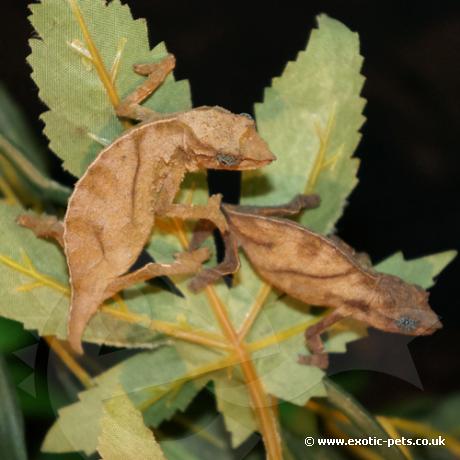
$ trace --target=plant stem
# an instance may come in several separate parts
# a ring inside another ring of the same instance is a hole
[[[324,164],[326,160],[326,154],[329,141],[332,129],[335,122],[336,110],[335,104],[331,111],[327,124],[326,128],[323,133],[320,126],[315,126],[319,140],[319,149],[314,162],[311,174],[309,176],[305,189],[305,193],[308,194],[313,193],[316,186],[317,181],[321,173],[324,168]]]
[[[70,7],[81,30],[87,47],[92,59],[93,64],[106,91],[112,105],[115,109],[119,105],[120,99],[111,76],[105,66],[101,56],[97,47],[93,40],[87,25],[78,4],[77,0],[68,0]],[[129,128],[132,124],[125,120],[121,122],[125,128]]]
[[[238,359],[233,353],[208,364],[196,368],[188,372],[178,379],[171,383],[171,384],[166,390],[158,392],[149,399],[136,407],[143,412],[144,411],[153,404],[157,402],[170,392],[175,392],[186,383],[194,379],[200,378],[207,374],[225,369],[230,366],[234,366],[238,364]]]
[[[82,33],[93,63],[101,81],[105,88],[112,104],[115,108],[120,103],[120,99],[115,89],[109,74],[106,69],[101,56],[92,38],[84,18],[78,5],[77,0],[68,0],[71,9],[80,28]]]
[[[328,398],[331,403],[348,417],[350,421],[356,425],[362,432],[368,435],[383,439],[389,439],[388,434],[374,417],[367,412],[362,405],[358,402],[349,394],[342,389],[331,380],[325,377],[323,381],[327,391]],[[383,458],[398,460],[405,460],[405,456],[397,446],[387,447],[378,445],[377,450],[382,454]]]
[[[385,457],[378,454],[369,448],[363,446],[353,445],[349,445],[344,448],[350,451],[353,455],[355,457],[362,460],[385,460]],[[348,434],[339,429],[335,424],[330,421],[326,419],[325,424],[325,428],[327,432],[335,438],[342,439],[349,439]]]
[[[239,359],[249,393],[252,401],[253,409],[256,415],[267,453],[267,458],[271,460],[282,460],[282,455],[281,441],[276,418],[271,406],[271,402],[258,376],[250,355],[244,343],[240,342],[239,338],[229,319],[225,308],[218,297],[213,288],[208,286],[205,291],[217,319],[224,334],[232,344]]]
[[[75,376],[82,384],[86,389],[93,387],[94,383],[91,377],[78,363],[74,358],[65,345],[54,336],[45,336],[44,338],[50,347],[67,367]]]
[[[166,322],[159,320],[153,320],[145,316],[136,314],[129,311],[127,313],[108,306],[103,306],[100,310],[116,318],[130,323],[139,324],[148,323],[150,329],[157,331],[176,338],[201,345],[223,349],[230,349],[227,343],[223,341],[219,335],[210,333],[205,331],[193,330],[189,330],[176,324]]]
[[[18,200],[13,190],[7,181],[1,176],[0,177],[0,190],[3,194],[5,199],[7,200],[8,204],[14,205],[18,204]]]
[[[375,417],[389,435],[394,439],[396,439],[401,438],[400,434],[396,428],[389,419],[388,419],[384,417]],[[403,445],[398,446],[405,456],[407,460],[414,460],[414,459],[409,450],[407,446]]]
[[[250,352],[254,352],[272,345],[278,344],[296,335],[305,331],[309,327],[318,322],[326,316],[326,314],[322,314],[317,316],[314,318],[283,330],[276,333],[253,342],[247,343],[246,346]]]
[[[243,323],[238,333],[239,340],[242,341],[250,330],[258,315],[264,305],[266,300],[271,292],[271,287],[269,284],[263,283],[262,287],[257,295],[254,303],[251,307],[248,313],[245,318]]]
[[[434,438],[440,436],[446,439],[446,449],[450,450],[456,457],[460,457],[460,442],[452,436],[445,433],[423,423],[398,417],[388,417],[378,416],[377,419],[381,424],[390,423],[395,427],[405,432],[414,434],[420,436]]]
[[[276,417],[272,409],[271,401],[260,380],[245,343],[241,341],[228,316],[226,308],[221,301],[214,290],[211,286],[207,286],[205,290],[206,295],[224,335],[232,346],[241,366],[254,411],[258,420],[261,433],[269,460],[282,460],[282,452],[281,441]],[[183,226],[182,222],[174,218],[173,223],[180,241],[184,249],[188,249],[189,244]]]

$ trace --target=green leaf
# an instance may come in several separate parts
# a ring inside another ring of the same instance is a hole
[[[460,393],[453,393],[436,402],[435,406],[431,413],[425,415],[422,419],[423,420],[432,424],[432,426],[447,433],[451,433],[457,437],[460,437],[460,424],[458,416],[460,409]]]
[[[287,460],[310,460],[314,459],[343,460],[344,457],[341,451],[334,450],[329,447],[315,445],[305,448],[305,437],[310,436],[315,438],[321,436],[318,426],[318,418],[313,412],[303,407],[298,406],[285,402],[281,402],[279,406],[279,415],[282,434],[284,455]]]
[[[149,425],[156,426],[173,415],[177,409],[184,410],[202,386],[211,378],[215,383],[217,404],[224,417],[226,426],[232,435],[232,446],[239,446],[257,427],[250,405],[246,386],[238,368],[233,369],[231,380],[226,369],[200,373],[200,369],[212,370],[212,365],[225,357],[218,352],[195,345],[177,342],[174,347],[165,347],[153,352],[140,354],[103,374],[97,380],[98,386],[81,394],[80,402],[62,409],[57,423],[49,433],[45,445],[46,450],[54,452],[83,450],[89,454],[95,450],[97,433],[97,422],[102,415],[102,402],[116,383],[121,383],[136,406],[143,409],[145,418]],[[311,396],[325,396],[325,390],[322,382],[323,372],[317,368],[297,365],[298,353],[307,353],[303,340],[303,324],[314,318],[303,305],[290,299],[278,297],[273,293],[271,299],[260,314],[248,336],[249,346],[262,343],[264,339],[280,334],[279,340],[253,349],[253,359],[259,376],[270,394],[299,405],[305,404]],[[144,295],[153,305],[168,305],[168,309],[157,309],[157,317],[173,320],[179,314],[182,322],[213,332],[219,331],[208,306],[202,296],[187,295],[185,299],[174,297],[167,302],[167,293],[161,291]],[[240,276],[246,282],[237,284],[230,292],[220,284],[216,290],[227,305],[234,325],[238,326],[246,315],[252,299],[253,285],[259,281],[244,258]],[[345,343],[360,336],[360,331],[346,330],[332,332],[326,343],[328,351],[344,351]],[[71,443],[63,450],[62,431]],[[296,331],[292,336],[282,337],[284,331]],[[179,282],[179,287],[187,294],[187,287]],[[175,243],[171,241],[171,251],[175,250]],[[194,375],[202,380],[194,380]]]
[[[320,207],[303,215],[299,222],[318,232],[329,233],[342,212],[347,197],[357,183],[356,174],[359,161],[351,158],[360,138],[359,130],[365,120],[362,114],[365,102],[360,93],[364,80],[360,73],[362,58],[359,53],[359,37],[341,23],[322,14],[318,19],[319,28],[313,31],[305,51],[299,53],[295,62],[288,63],[281,77],[274,78],[271,87],[266,89],[263,103],[256,104],[255,111],[259,131],[277,157],[276,161],[262,172],[248,173],[243,184],[244,202],[252,204],[282,203],[290,200],[296,193],[315,192],[321,196],[322,202]]]
[[[14,352],[35,342],[31,334],[25,331],[19,323],[0,317],[0,353],[4,353],[6,354]]]
[[[375,266],[375,269],[381,272],[391,274],[398,276],[407,282],[419,285],[425,289],[432,287],[435,283],[434,278],[439,275],[442,270],[456,257],[457,251],[451,250],[411,260],[405,260],[401,251],[389,257]]]
[[[77,5],[94,43],[100,54],[105,72],[109,74],[118,53],[119,61],[114,87],[118,96],[123,98],[135,89],[145,78],[135,74],[132,69],[133,64],[153,62],[165,56],[167,52],[163,42],[150,51],[145,19],[133,20],[128,6],[121,4],[120,0],[114,0],[107,5],[103,0],[44,0],[30,6],[32,13],[30,21],[41,38],[29,40],[32,52],[28,59],[33,69],[32,77],[39,88],[39,96],[50,110],[41,116],[46,125],[45,132],[50,141],[50,147],[64,162],[64,167],[79,177],[101,149],[104,143],[109,143],[122,133],[123,127],[115,115],[112,103],[100,77],[102,68],[85,56],[89,48],[72,5]],[[187,109],[191,106],[189,86],[186,81],[176,82],[171,75],[162,87],[144,105],[160,112],[172,112]]]
[[[22,415],[19,409],[16,396],[8,375],[6,365],[3,357],[0,353],[0,398],[1,402],[0,407],[0,444],[4,453],[8,455],[8,459],[15,460],[23,460],[27,459],[27,455],[25,442],[23,420]]]
[[[196,455],[190,451],[190,443],[180,442],[174,440],[169,442],[160,444],[169,460],[202,460],[202,457]],[[202,447],[200,443],[198,449],[199,453]]]
[[[135,408],[127,395],[122,393],[122,394],[106,401],[103,406],[103,416],[101,420],[101,432],[98,441],[98,447],[97,449],[103,460],[136,460],[141,459],[164,460],[165,458],[158,443],[155,440],[153,434],[144,424],[141,413]]]
[[[328,401],[346,415],[349,419],[360,431],[362,436],[373,436],[380,439],[389,439],[388,435],[384,429],[364,407],[349,394],[342,389],[327,377],[324,382],[327,390]],[[391,447],[384,445],[382,446],[377,446],[376,450],[381,454],[383,458],[390,460],[403,460],[406,458],[396,445]]]
[[[402,434],[420,438],[436,439],[440,436],[445,439],[445,446],[431,446],[419,447],[415,453],[420,454],[420,458],[436,460],[440,458],[452,460],[459,458],[460,454],[460,426],[458,414],[460,409],[460,395],[458,392],[441,397],[434,397],[427,395],[420,396],[415,399],[406,401],[391,408],[387,408],[385,418],[387,422],[391,424]]]
[[[71,193],[70,189],[51,179],[39,170],[27,157],[27,156],[14,145],[5,137],[0,134],[0,167],[1,173],[5,176],[9,183],[14,189],[23,203],[27,203],[32,202],[31,196],[40,201],[46,200],[50,200],[62,205],[65,205]]]
[[[154,352],[145,352],[125,360],[120,364],[95,378],[96,386],[79,394],[80,401],[59,410],[59,418],[48,433],[42,448],[46,452],[53,452],[57,453],[81,450],[89,454],[95,451],[100,430],[100,421],[103,414],[103,402],[115,397],[122,393],[128,394],[135,407],[143,410],[145,419],[148,425],[157,426],[164,420],[168,419],[178,410],[184,410],[201,388],[205,385],[206,381],[185,382],[180,380],[188,373],[189,364],[183,361],[174,347],[163,347]]]
[[[178,341],[172,347],[163,347],[155,351],[136,355],[96,378],[97,386],[80,394],[80,402],[59,410],[59,419],[48,434],[44,446],[46,452],[68,452],[74,450],[82,450],[89,454],[96,449],[97,425],[102,413],[102,401],[112,393],[116,384],[120,383],[135,405],[143,410],[145,420],[149,425],[156,426],[179,410],[184,410],[199,390],[210,380],[215,382],[217,404],[224,417],[225,425],[232,435],[232,444],[235,448],[257,429],[246,386],[238,368],[228,369],[235,361],[228,362],[226,353],[215,349]],[[279,299],[273,293],[271,302],[262,310],[248,336],[248,347],[254,346],[253,359],[259,376],[267,391],[274,396],[303,405],[310,397],[324,395],[325,391],[321,382],[324,372],[317,368],[297,364],[298,353],[307,353],[303,340],[304,325],[315,318],[305,307],[298,304],[292,309],[291,301]],[[171,321],[180,315],[182,323],[216,334],[219,328],[204,294],[193,295],[187,290],[186,281],[182,280],[177,286],[186,294],[185,298],[174,297],[163,291],[158,291],[144,295],[151,303],[153,317]],[[235,326],[239,326],[251,306],[254,297],[252,283],[259,287],[260,281],[243,257],[240,275],[244,282],[229,291],[222,282],[216,288],[217,294],[226,305]],[[344,351],[344,343],[356,338],[360,335],[353,331],[336,331],[325,344],[330,351]]]
[[[166,346],[136,355],[97,377],[96,387],[81,393],[79,401],[59,411],[59,418],[46,437],[44,449],[53,452],[80,450],[89,454],[95,451],[106,401],[126,392],[136,408],[142,411],[146,425],[155,426],[187,407],[198,391],[209,381],[214,381],[217,404],[235,448],[257,429],[248,388],[234,353],[222,346],[225,341],[211,301],[204,292],[195,296],[187,289],[187,279],[176,278],[185,299],[141,284],[123,293],[124,305],[103,307],[91,322],[84,336],[85,340],[122,346],[154,347],[162,337],[155,331],[175,330]],[[351,158],[359,141],[364,101],[359,95],[364,78],[359,74],[362,62],[357,36],[337,21],[321,16],[307,48],[266,91],[265,102],[256,107],[259,129],[277,155],[279,160],[263,174],[248,175],[252,183],[245,182],[245,202],[258,203],[280,203],[305,190],[319,192],[323,201],[321,207],[302,216],[300,221],[317,231],[330,232],[342,211],[346,198],[356,184],[357,160]],[[33,40],[31,61],[41,97],[51,110],[43,116],[51,146],[74,174],[80,175],[104,144],[123,132],[101,80],[101,67],[77,51],[83,47],[82,22],[75,13],[76,0],[43,0],[42,4],[32,5],[32,23],[43,40]],[[39,330],[41,334],[64,336],[68,305],[67,292],[52,284],[67,287],[65,261],[60,250],[53,244],[35,239],[30,231],[17,228],[13,222],[18,210],[0,209],[0,223],[4,223],[7,236],[1,244],[0,292],[6,294],[0,313]],[[302,406],[313,396],[325,396],[324,372],[316,368],[298,364],[298,354],[308,353],[304,341],[304,329],[320,319],[306,306],[272,292],[248,332],[245,344],[264,392]],[[101,1],[80,0],[78,4],[90,34],[101,54],[105,69],[109,69],[118,50],[122,55],[115,88],[124,97],[142,81],[131,69],[132,63],[149,62],[166,54],[163,44],[150,51],[144,22],[133,21],[128,8],[115,0],[107,6]],[[243,258],[234,289],[229,290],[222,282],[216,285],[215,292],[235,331],[239,331],[253,309],[262,282]],[[172,78],[147,103],[158,111],[167,112],[189,108],[188,86],[183,82],[175,83]],[[160,261],[182,250],[177,233],[166,221],[161,220],[147,249]],[[325,342],[327,351],[344,351],[346,343],[360,336],[361,331],[334,329]],[[45,276],[35,278],[41,285],[30,285],[21,293],[15,289],[23,282],[31,283],[31,264],[28,271],[20,271],[21,249],[29,255],[37,273]],[[188,178],[188,190],[196,182],[199,188],[197,200],[204,200],[203,175]],[[195,335],[195,343],[178,339],[178,331]],[[189,239],[190,233],[185,226],[183,230]]]
[[[304,329],[317,318],[305,305],[286,296],[280,298],[274,291],[249,331],[247,338],[257,372],[267,392],[275,397],[303,406],[311,397],[325,395],[325,390],[322,383],[324,372],[316,367],[302,365],[298,363],[298,354],[308,354],[304,339]],[[227,428],[232,433],[232,445],[237,448],[257,427],[244,380],[238,372],[234,370],[230,381],[226,372],[221,372],[214,375],[218,408],[222,412]],[[254,300],[254,294],[261,283],[244,256],[240,253],[241,265],[238,278],[245,281],[235,285],[231,290],[227,290],[221,285],[217,287],[217,292],[226,305],[234,326],[238,331]],[[333,331],[325,341],[326,349],[331,352],[344,352],[346,343],[356,339],[362,335],[362,330],[350,330]]]
[[[34,203],[43,198],[50,198],[64,205],[69,195],[69,190],[46,176],[48,169],[45,160],[45,153],[39,144],[23,113],[18,108],[4,87],[0,82],[0,172],[23,202]]]
[[[217,458],[224,460],[234,460],[242,456],[234,452],[231,448],[222,418],[219,414],[212,410],[202,410],[197,414],[192,413],[174,419],[187,431],[179,437],[175,436],[165,437],[160,440],[160,444],[168,460],[213,460]]]
[[[218,411],[223,415],[226,429],[231,433],[231,443],[234,448],[243,443],[251,434],[257,431],[258,427],[254,413],[251,408],[250,398],[247,391],[244,378],[239,368],[233,368],[231,380],[227,371],[215,373],[213,377]]]
[[[247,338],[258,373],[269,393],[281,399],[289,400],[301,405],[305,404],[311,396],[325,394],[320,383],[324,373],[318,368],[298,364],[297,360],[299,353],[307,353],[303,335],[305,328],[318,318],[305,305],[286,296],[280,298],[278,293],[272,291],[248,333]],[[262,283],[243,254],[240,252],[241,266],[236,281],[230,291],[222,281],[215,285],[215,290],[219,298],[226,307],[230,319],[235,330],[239,330],[254,303],[258,291]],[[177,286],[185,293],[185,299],[175,297],[168,300],[170,320],[179,313],[185,322],[208,332],[218,333],[220,329],[205,294],[194,295],[189,292],[186,282],[180,281]],[[328,350],[338,352],[345,352],[345,343],[355,339],[362,335],[362,330],[350,330],[333,332],[325,342]],[[222,393],[219,381],[228,381],[228,375],[224,373],[216,377],[218,405]],[[176,239],[169,241],[168,253],[179,252],[180,247]],[[229,394],[227,403],[232,401],[235,390],[233,385],[227,384]],[[166,320],[165,312],[158,311],[158,315]],[[157,255],[156,250],[151,250],[152,254]],[[152,297],[152,306],[156,300]],[[244,400],[243,396],[239,395],[240,400]],[[244,389],[244,384],[238,387]]]
[[[48,172],[47,165],[45,159],[45,153],[37,140],[33,134],[33,131],[26,118],[8,92],[5,86],[0,81],[0,135],[22,152],[27,159],[31,162],[36,169],[42,173]]]
[[[167,420],[178,410],[185,410],[195,395],[204,385],[207,379],[202,380],[199,387],[197,381],[185,383],[179,390],[176,380],[184,375],[184,368],[181,369],[173,348],[165,347],[153,353],[143,353],[131,358],[97,378],[97,386],[80,394],[80,402],[59,410],[59,418],[48,433],[42,449],[47,452],[61,453],[76,450],[83,450],[88,456],[94,451],[97,438],[100,434],[101,419],[105,404],[121,395],[127,393],[136,408],[142,409],[146,425],[157,427],[162,420]],[[221,416],[213,413],[185,419],[188,423],[180,424],[187,427],[186,433],[179,438],[159,437],[160,445],[169,460],[180,459],[200,460],[217,458],[234,459]],[[155,399],[159,400],[151,406],[147,404]],[[177,421],[182,421],[185,417],[177,417]],[[162,391],[166,396],[160,399]],[[122,382],[122,390],[117,382]],[[165,368],[171,363],[170,369]]]

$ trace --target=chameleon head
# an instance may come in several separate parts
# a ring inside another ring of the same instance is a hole
[[[407,283],[397,277],[389,275],[385,275],[379,285],[386,291],[384,305],[380,312],[385,318],[385,327],[381,329],[393,332],[408,335],[430,335],[443,326],[438,317],[433,311],[428,303],[429,293],[420,287],[412,284]]]
[[[247,114],[236,115],[220,107],[209,107],[204,106],[181,114],[177,118],[191,129],[190,136],[186,136],[184,150],[190,155],[191,169],[249,170],[261,167],[272,162],[275,158],[264,141],[257,132],[254,120]]]

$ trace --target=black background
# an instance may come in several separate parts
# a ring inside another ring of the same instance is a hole
[[[262,100],[264,87],[268,86],[272,77],[280,75],[287,60],[291,60],[304,48],[317,14],[324,12],[341,21],[360,34],[362,54],[365,58],[363,72],[367,79],[363,94],[368,101],[365,111],[367,121],[362,130],[363,138],[356,154],[363,159],[359,175],[360,182],[338,226],[339,235],[356,248],[368,252],[375,262],[400,249],[410,258],[458,247],[460,224],[458,204],[460,180],[458,142],[460,127],[460,1],[419,2],[388,1],[283,1],[247,2],[155,0],[129,0],[134,17],[146,17],[149,23],[152,45],[163,39],[178,59],[176,77],[190,79],[195,105],[221,105],[235,112],[252,112],[254,103]],[[454,262],[440,278],[431,295],[433,309],[442,317],[444,329],[433,336],[415,339],[409,346],[426,393],[440,395],[459,389],[458,342],[459,305],[458,298],[459,262]],[[25,110],[37,133],[43,128],[37,117],[45,108],[39,101],[25,58],[29,52],[27,41],[32,32],[26,18],[28,0],[11,0],[3,3],[0,15],[0,78]],[[358,396],[371,409],[377,411],[386,404],[421,394],[421,390],[399,378],[380,372],[368,372],[365,377],[373,382]],[[387,340],[378,335],[353,348],[351,352],[375,360],[391,359],[393,339]],[[226,176],[214,182],[234,201],[238,190],[238,178]],[[73,179],[61,172],[59,161],[55,160],[53,169],[56,178],[71,183]],[[337,357],[336,369],[348,367]]]

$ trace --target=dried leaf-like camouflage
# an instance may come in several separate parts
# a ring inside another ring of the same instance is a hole
[[[68,325],[69,342],[75,351],[82,353],[81,338],[86,325],[103,301],[133,284],[156,276],[196,273],[210,254],[204,249],[177,255],[175,263],[169,264],[150,263],[132,273],[128,272],[150,237],[156,215],[186,219],[206,219],[213,222],[222,232],[227,229],[226,220],[220,209],[220,195],[211,196],[206,206],[196,206],[172,203],[187,172],[208,169],[242,170],[258,168],[274,160],[274,156],[257,133],[253,121],[242,115],[237,115],[219,107],[201,107],[187,111],[166,115],[153,112],[138,104],[158,88],[175,66],[174,57],[170,55],[159,63],[135,66],[135,71],[148,77],[142,86],[124,100],[117,109],[117,115],[143,121],[126,132],[101,152],[77,183],[70,199],[61,229],[53,219],[48,235],[42,223],[25,216],[19,220],[20,224],[36,230],[40,236],[50,236],[63,240],[69,270],[71,289],[71,302]]]
[[[428,305],[428,293],[420,287],[406,282],[395,276],[374,271],[366,255],[357,253],[338,237],[324,237],[290,220],[277,218],[270,216],[297,214],[301,209],[316,207],[319,203],[319,196],[311,195],[297,197],[286,205],[272,207],[222,206],[228,220],[229,232],[225,236],[226,256],[222,264],[214,268],[203,271],[192,280],[191,287],[196,291],[223,275],[236,271],[239,266],[237,247],[241,246],[258,274],[270,284],[291,296],[309,305],[333,307],[333,312],[306,331],[307,343],[313,355],[301,357],[301,362],[327,368],[328,359],[319,335],[328,327],[344,317],[351,317],[384,331],[412,335],[430,335],[442,326],[437,316]],[[207,235],[209,229],[197,232],[193,245],[195,248]]]

